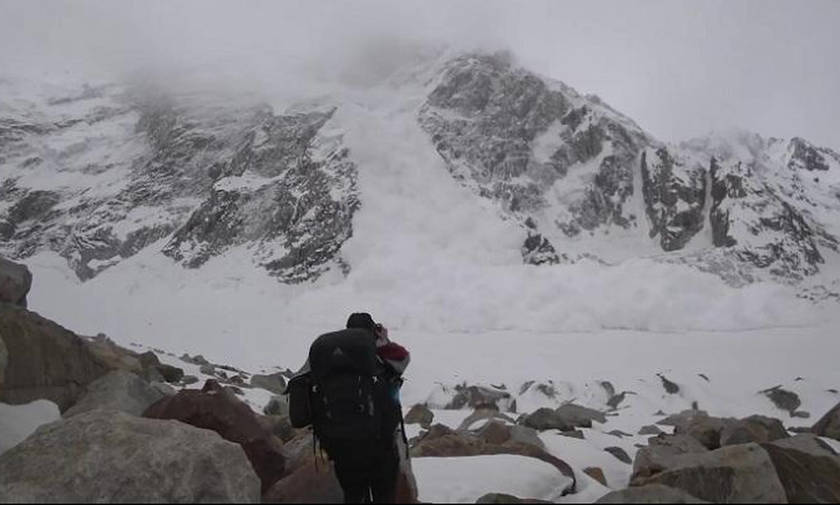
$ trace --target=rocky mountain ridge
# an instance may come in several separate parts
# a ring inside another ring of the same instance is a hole
[[[429,82],[411,82],[426,94],[414,117],[456,181],[498,205],[500,216],[521,224],[523,262],[546,265],[589,258],[612,264],[640,255],[688,265],[718,274],[735,286],[765,278],[792,284],[818,275],[840,252],[840,154],[802,139],[769,139],[743,132],[691,140],[675,146],[659,141],[599,99],[519,67],[509,54],[465,54],[433,64]],[[153,248],[188,268],[199,268],[210,259],[241,248],[253,262],[284,283],[313,280],[332,267],[346,273],[353,267],[341,255],[342,244],[353,234],[353,213],[363,205],[357,185],[358,173],[364,170],[342,139],[352,125],[334,125],[335,108],[309,106],[285,113],[246,96],[233,101],[211,95],[163,92],[154,88],[84,85],[81,90],[56,92],[43,96],[8,93],[0,105],[0,227],[2,254],[20,260],[42,251],[53,251],[65,258],[80,280],[87,280],[146,248]]]

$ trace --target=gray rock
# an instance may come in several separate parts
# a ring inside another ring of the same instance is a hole
[[[656,374],[660,379],[662,383],[663,387],[668,394],[677,394],[680,390],[679,386],[675,383],[671,381],[661,374]]]
[[[411,407],[405,416],[404,420],[406,424],[418,424],[422,427],[427,428],[431,425],[434,419],[434,413],[424,404],[416,404]]]
[[[710,450],[721,448],[721,433],[729,426],[737,422],[733,419],[727,419],[698,415],[693,418],[684,424],[675,425],[674,434],[685,434],[693,437]]]
[[[88,385],[84,396],[73,406],[62,414],[67,418],[96,409],[115,410],[138,416],[151,404],[164,397],[162,393],[136,375],[126,371],[118,370],[109,373]]]
[[[840,403],[839,403],[827,412],[812,428],[813,433],[818,435],[840,440]]]
[[[280,371],[278,373],[267,375],[256,374],[251,377],[250,382],[250,386],[265,389],[277,395],[284,393],[286,386],[286,382],[284,377]]]
[[[0,304],[0,332],[8,355],[0,401],[11,404],[28,403],[37,399],[46,399],[55,402],[63,412],[74,404],[84,393],[85,386],[108,372],[110,368],[93,353],[80,337],[55,323],[25,309],[9,304]]]
[[[594,503],[620,504],[623,503],[633,504],[680,503],[709,503],[693,496],[682,490],[657,484],[651,484],[646,486],[636,487],[632,487],[622,490],[610,492],[599,499]]]
[[[27,305],[27,295],[31,287],[32,281],[32,274],[25,265],[19,264],[0,257],[0,303],[8,303],[20,306],[25,308]]]
[[[580,439],[581,440],[585,439],[585,436],[583,432],[579,430],[568,430],[564,431],[557,431],[560,435],[572,438]]]
[[[479,408],[477,409],[463,420],[457,428],[457,430],[470,430],[477,422],[484,420],[498,420],[503,423],[507,423],[514,424],[516,421],[509,416],[494,409]]]
[[[199,382],[199,380],[196,376],[190,375],[184,375],[182,379],[181,378],[181,383],[186,386],[187,385],[195,384],[195,383]]]
[[[8,352],[2,337],[0,334],[0,391],[4,390],[3,389],[5,372],[8,362]]]
[[[178,503],[201,502],[258,502],[260,498],[260,483],[241,447],[225,440],[210,430],[197,429],[182,422],[146,419],[114,411],[93,410],[62,421],[43,426],[25,441],[0,456],[0,502],[173,502]]]
[[[593,420],[602,423],[606,423],[606,416],[601,412],[574,404],[566,404],[556,409],[542,408],[522,418],[521,424],[541,431],[549,429],[557,429],[563,431],[570,431],[576,428],[581,427],[591,428]]]
[[[625,450],[619,447],[612,447],[607,447],[603,450],[611,454],[619,460],[627,464],[632,464],[633,460],[630,457]]]
[[[180,382],[184,375],[183,369],[169,365],[165,364],[161,364],[156,367],[157,371],[161,374],[166,382],[172,383],[176,383]]]
[[[717,503],[748,502],[775,503],[787,503],[787,497],[768,453],[757,444],[752,443],[725,447],[714,451],[683,454],[674,457],[668,468],[649,477],[633,480],[632,485],[660,484],[681,489],[698,498]]]
[[[640,435],[657,435],[663,433],[661,429],[654,425],[646,425],[641,428],[638,433]]]
[[[681,455],[689,453],[701,453],[709,450],[692,437],[685,435],[674,435],[662,434],[649,439],[649,446],[640,448],[637,452],[633,464],[633,471],[631,482],[639,478],[647,477],[664,470],[675,464],[675,457]]]
[[[512,495],[501,493],[488,493],[477,499],[476,504],[502,504],[539,503],[550,503],[552,502],[534,499],[522,499]]]
[[[264,408],[263,413],[267,415],[275,416],[288,417],[289,415],[289,410],[288,397],[284,395],[276,395],[271,397],[271,398]]]
[[[762,448],[768,453],[778,476],[785,490],[789,503],[840,503],[840,457],[827,445],[812,434],[801,434],[794,437],[761,444]]]
[[[780,420],[773,418],[758,415],[755,415],[733,422],[724,427],[720,434],[720,446],[740,444],[752,442],[760,443],[772,441],[788,437],[788,434]]]
[[[176,389],[170,385],[164,382],[159,382],[151,382],[149,385],[164,396],[172,396],[178,393]]]
[[[761,391],[760,393],[768,397],[777,408],[787,411],[793,418],[794,413],[799,407],[801,405],[801,401],[796,393],[783,389],[780,385],[769,389]]]
[[[656,424],[670,426],[686,426],[694,419],[698,417],[708,417],[708,412],[701,410],[696,410],[693,409],[689,410],[685,410],[677,414],[673,414],[656,422]],[[665,415],[660,413],[661,411],[654,415]]]
[[[448,409],[458,409],[467,408],[480,409],[493,408],[500,411],[516,411],[510,408],[513,405],[510,393],[498,389],[481,386],[459,386],[456,386],[456,393],[452,400],[443,408]]]
[[[214,365],[208,364],[204,364],[200,366],[200,373],[213,376],[216,375],[216,369]]]

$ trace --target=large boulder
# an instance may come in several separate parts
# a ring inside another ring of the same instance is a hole
[[[540,431],[551,429],[557,429],[563,431],[570,431],[580,427],[591,428],[593,420],[602,423],[606,423],[606,417],[602,412],[574,404],[565,404],[556,409],[542,408],[524,417],[521,422],[524,425]]]
[[[273,395],[264,408],[263,413],[267,415],[275,416],[288,417],[289,415],[289,403],[287,395]]]
[[[428,428],[434,420],[434,413],[424,404],[416,404],[410,408],[404,418],[404,422],[407,424],[418,424],[424,428]]]
[[[88,385],[86,394],[73,406],[64,413],[64,417],[69,417],[95,409],[117,410],[133,415],[140,416],[152,404],[164,397],[165,395],[133,373],[123,370],[116,370],[107,374]]]
[[[789,437],[789,436],[781,421],[777,419],[758,415],[753,415],[730,423],[720,432],[719,439],[721,446],[740,444],[752,442],[761,443],[777,440]]]
[[[840,503],[840,457],[827,445],[812,434],[800,434],[790,438],[782,439],[762,444],[763,449],[768,453],[786,493],[789,503]]]
[[[703,503],[709,503],[693,496],[682,490],[657,484],[652,484],[640,487],[632,487],[625,489],[611,492],[603,496],[594,503],[620,504],[622,503],[635,504],[663,504],[670,503],[685,504],[692,503],[696,504]]]
[[[638,449],[633,464],[633,473],[631,479],[631,483],[641,478],[645,478],[660,472],[676,464],[676,457],[685,454],[708,452],[707,448],[694,438],[686,435],[674,435],[663,434],[649,438],[649,446]]]
[[[266,429],[249,406],[238,399],[235,395],[212,380],[208,380],[202,390],[185,389],[172,396],[163,398],[146,409],[142,416],[149,418],[178,420],[196,427],[213,430],[225,439],[241,445],[261,481],[263,492],[280,479],[284,472],[285,459],[282,453],[282,442]]]
[[[811,431],[815,434],[835,439],[836,440],[840,440],[840,403],[839,403],[830,410],[813,426]]]
[[[728,419],[706,416],[696,416],[685,424],[675,425],[674,434],[684,434],[692,437],[696,439],[708,449],[713,450],[717,449],[721,447],[721,433],[728,427],[736,423],[735,419]]]
[[[93,354],[82,338],[53,322],[25,309],[7,304],[0,304],[0,335],[5,344],[9,359],[3,377],[3,386],[0,390],[0,402],[15,404],[27,403],[39,399],[46,399],[56,403],[62,412],[74,404],[84,393],[87,385],[108,372],[110,368]]]
[[[250,386],[265,389],[277,395],[284,393],[286,386],[286,381],[281,371],[276,373],[267,375],[257,374],[253,375],[250,380]]]
[[[683,454],[675,457],[668,468],[649,477],[634,479],[631,484],[641,486],[652,484],[659,484],[681,489],[698,498],[717,503],[748,502],[775,503],[787,503],[786,494],[768,453],[757,444],[752,443],[725,447],[712,451]]]
[[[68,419],[43,426],[25,441],[0,456],[0,502],[142,502],[146,503],[239,502],[257,502],[260,498],[260,483],[241,448],[208,430],[201,430],[180,422],[145,419],[114,411],[93,410]]]
[[[31,287],[32,281],[32,274],[25,265],[19,264],[0,257],[0,303],[5,303],[17,305],[25,308],[27,305],[27,295]]]

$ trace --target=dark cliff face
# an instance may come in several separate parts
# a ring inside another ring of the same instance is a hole
[[[617,114],[605,113],[600,101],[584,97],[559,83],[548,83],[540,77],[517,67],[505,55],[470,55],[454,59],[447,64],[440,80],[419,112],[419,123],[429,136],[455,178],[474,189],[480,196],[499,201],[503,210],[523,222],[536,213],[549,212],[556,204],[551,193],[552,185],[563,183],[571,167],[587,165],[588,180],[561,216],[550,218],[552,228],[570,237],[605,226],[615,225],[624,228],[634,227],[637,217],[626,209],[628,200],[633,194],[633,173],[646,137],[635,124]],[[523,250],[533,251],[530,242]]]
[[[707,183],[706,172],[702,166],[697,165],[689,167],[685,162],[677,160],[663,146],[654,151],[642,153],[640,165],[643,185],[642,189],[646,212],[651,224],[650,238],[659,237],[659,243],[664,251],[680,250],[704,227],[706,202]]]
[[[233,247],[248,246],[255,262],[286,283],[313,279],[332,266],[344,267],[337,252],[352,232],[352,215],[359,206],[356,189],[356,167],[340,138],[323,138],[319,133],[332,116],[332,110],[280,116],[260,103],[241,103],[204,95],[174,96],[147,90],[108,89],[50,102],[55,108],[73,102],[84,114],[46,121],[46,113],[29,117],[20,114],[0,124],[0,157],[22,176],[5,178],[0,187],[0,202],[6,202],[7,211],[0,214],[0,233],[5,241],[4,248],[12,257],[23,258],[46,249],[61,254],[83,281],[154,244],[167,255],[189,267],[196,267]],[[50,170],[89,181],[48,191],[27,187],[26,168]],[[65,150],[54,148],[65,137],[85,139]]]

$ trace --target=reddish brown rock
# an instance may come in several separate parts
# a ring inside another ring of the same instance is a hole
[[[173,396],[165,398],[152,405],[143,413],[143,417],[161,419],[175,419],[197,427],[213,430],[225,439],[241,445],[262,483],[262,492],[266,491],[284,475],[285,459],[282,452],[282,442],[266,430],[253,411],[234,395],[219,385],[216,381],[208,380],[201,391],[185,389]]]

